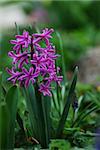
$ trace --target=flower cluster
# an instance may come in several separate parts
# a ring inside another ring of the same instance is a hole
[[[55,82],[60,85],[60,81],[61,82],[63,77],[58,75],[60,68],[55,66],[55,61],[59,55],[58,56],[55,52],[55,48],[50,41],[50,38],[52,38],[51,33],[55,30],[51,29],[47,29],[46,27],[40,34],[32,34],[31,37],[27,31],[23,31],[23,35],[17,35],[15,36],[16,40],[11,40],[10,43],[13,44],[14,44],[13,51],[11,51],[7,54],[13,59],[12,65],[13,64],[12,70],[7,68],[7,72],[12,76],[8,78],[8,81],[12,81],[14,85],[17,81],[21,84],[19,85],[24,85],[27,87],[29,86],[30,82],[33,84],[36,82],[40,83],[39,84],[39,91],[43,93],[44,97],[46,95],[51,96],[51,88],[52,90],[51,83],[54,82]],[[41,78],[40,82],[39,79],[39,78]],[[41,45],[43,45],[44,43],[44,46]],[[41,43],[42,40],[42,44]]]

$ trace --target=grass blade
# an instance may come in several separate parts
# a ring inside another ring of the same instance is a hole
[[[81,116],[79,117],[81,118],[77,118],[73,124],[72,127],[76,127],[80,125],[81,121],[85,119],[89,114],[97,110],[100,110],[100,108],[99,108],[96,106],[95,106],[89,110]]]
[[[64,108],[61,118],[58,125],[56,136],[57,138],[61,137],[64,127],[68,114],[70,106],[70,104],[71,104],[73,99],[72,98],[73,94],[75,90],[77,79],[78,68],[76,66],[75,70],[72,81],[70,87],[67,98]]]

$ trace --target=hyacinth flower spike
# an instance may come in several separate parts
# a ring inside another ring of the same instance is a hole
[[[43,93],[44,96],[49,95],[47,96],[51,96],[52,84],[52,82],[55,82],[60,85],[61,82],[63,77],[62,76],[58,76],[60,68],[55,66],[55,60],[56,60],[58,56],[56,53],[55,47],[50,41],[51,37],[52,39],[51,33],[55,30],[51,29],[47,29],[46,27],[40,34],[34,33],[30,36],[28,32],[24,30],[22,35],[16,35],[16,40],[11,40],[11,44],[15,44],[15,46],[13,48],[14,51],[10,51],[7,55],[13,59],[12,64],[13,65],[11,70],[7,68],[7,71],[11,76],[8,80],[13,82],[13,84],[17,84],[15,83],[19,81],[20,85],[25,85],[25,87],[28,87],[30,84],[30,82],[34,85],[35,82],[39,81],[38,84],[39,89],[38,90]],[[41,47],[40,41],[41,41],[45,44],[45,48]],[[38,80],[40,77],[41,75],[42,77],[42,81]]]

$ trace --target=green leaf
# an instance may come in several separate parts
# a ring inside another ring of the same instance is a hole
[[[0,148],[1,150],[6,149],[4,150],[8,149],[8,136],[9,122],[10,121],[9,118],[9,112],[7,106],[8,105],[4,102],[1,102],[0,105]]]
[[[67,79],[66,78],[66,73],[65,62],[64,58],[66,58],[64,56],[63,45],[61,36],[59,32],[56,32],[57,37],[58,37],[60,48],[61,53],[61,57],[62,61],[61,59],[62,63],[62,69],[64,78],[64,82],[65,84]]]
[[[55,139],[57,140],[52,140],[50,144],[50,150],[70,150],[70,143],[66,140],[59,140]]]
[[[20,34],[20,30],[19,27],[15,21],[16,33],[16,34]]]
[[[57,130],[56,135],[57,138],[61,137],[64,127],[66,121],[69,111],[70,106],[72,102],[73,98],[72,98],[74,93],[77,81],[77,77],[78,69],[76,66],[75,70],[71,84],[69,90],[67,98],[63,111],[61,118],[59,122]]]
[[[0,70],[0,103],[2,100],[2,72]]]
[[[82,99],[77,112],[77,115],[71,126],[71,127],[75,127],[79,126],[84,119],[91,113],[95,111],[100,110],[100,108],[97,104],[96,102],[97,102],[100,100],[95,97],[95,93],[91,92],[93,93],[87,92],[89,93],[86,93]],[[90,100],[88,104],[86,105],[83,104],[86,102],[87,98],[88,95],[90,98]]]
[[[46,142],[47,148],[50,141],[50,136],[51,122],[50,116],[51,106],[51,99],[47,96],[42,96],[42,108],[43,114],[44,122],[43,126],[45,126],[45,136]],[[42,121],[42,120],[41,119],[41,121]],[[42,134],[43,134],[43,133],[42,132]],[[42,140],[43,140],[43,139],[42,138]]]
[[[27,107],[29,114],[30,121],[31,125],[32,132],[35,137],[36,139],[37,137],[38,129],[37,131],[38,125],[36,123],[38,119],[37,112],[36,104],[36,100],[34,88],[31,84],[27,89],[24,87],[23,88],[23,93],[26,100]]]
[[[85,111],[82,113],[84,114],[82,114],[78,117],[77,118],[72,125],[72,127],[76,127],[79,126],[83,119],[84,119],[91,113],[97,110],[100,110],[100,108],[99,108],[96,106],[92,107],[90,110],[86,111],[86,114]]]
[[[29,114],[29,115],[31,126],[33,136],[38,142],[39,140],[39,142],[43,148],[47,148],[49,143],[50,136],[49,131],[50,133],[50,101],[49,97],[43,97],[42,98],[41,93],[38,92],[38,88],[36,84],[35,88],[34,88],[31,83],[30,86],[26,89],[27,88],[23,88],[23,92],[26,99],[27,106]]]
[[[18,95],[18,87],[16,86],[11,87],[8,91],[8,92],[6,96],[6,101],[9,113],[10,123],[9,121],[9,126],[8,141],[8,147],[10,150],[14,148],[14,141],[15,131],[14,133],[15,125],[16,115],[17,109]]]

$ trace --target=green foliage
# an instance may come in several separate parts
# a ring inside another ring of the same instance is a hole
[[[8,140],[8,149],[13,149],[14,147],[14,141],[15,143],[14,139],[15,135],[15,130],[14,132],[15,128],[15,124],[16,116],[17,109],[18,95],[18,91],[17,86],[14,86],[10,88],[6,96],[5,101],[7,104],[8,109],[9,113],[10,122],[9,123],[9,128],[8,132],[9,130],[8,135],[9,135]]]
[[[25,87],[23,90],[26,100],[28,110],[29,114],[29,116],[31,124],[31,129],[32,133],[31,137],[32,136],[38,141],[37,143],[39,142],[43,148],[47,148],[50,140],[50,98],[48,97],[44,97],[40,95],[42,94],[38,93],[37,84],[35,88],[31,85],[26,89]]]
[[[93,27],[98,28],[100,26],[99,17],[100,19],[99,13],[100,15],[100,2],[98,1],[92,1],[94,0],[88,1],[83,1],[79,0],[81,1],[52,1],[52,2],[48,7],[47,5],[47,10],[48,8],[50,12],[51,12],[49,16],[50,16],[50,19],[52,15],[52,19],[51,19],[56,29],[57,28],[62,27],[64,29],[72,30],[75,29],[86,28],[88,26],[95,26]],[[60,7],[60,11],[59,9]]]
[[[57,150],[55,149],[60,150],[69,150],[70,148],[70,143],[68,141],[64,140],[52,140],[50,144],[50,150]]]
[[[15,131],[15,127],[16,113],[17,109],[18,93],[17,88],[18,87],[14,86],[10,88],[4,100],[3,99],[1,103],[0,101],[0,148],[3,149],[13,149],[14,147],[14,142],[15,134],[13,133],[15,133],[14,129]]]
[[[13,4],[20,5],[27,14],[31,13],[32,9],[35,12],[37,10],[37,6],[47,10],[48,18],[50,19],[50,23],[41,23],[37,25],[40,27],[54,27],[57,31],[52,41],[56,44],[57,49],[57,53],[62,55],[56,63],[60,63],[64,77],[61,87],[56,87],[52,92],[52,98],[46,97],[41,96],[37,91],[37,87],[32,85],[27,89],[23,88],[23,95],[20,89],[20,97],[17,96],[19,92],[16,86],[10,88],[11,84],[6,81],[8,75],[5,70],[6,67],[11,65],[10,59],[8,59],[7,52],[12,48],[8,41],[12,38],[11,37],[16,33],[16,29],[5,30],[0,38],[0,42],[2,49],[0,52],[0,67],[3,72],[4,73],[0,72],[0,149],[12,149],[15,147],[21,147],[17,149],[35,149],[39,150],[41,148],[39,147],[46,148],[49,146],[51,150],[55,149],[62,150],[72,149],[73,150],[87,149],[88,150],[93,149],[92,145],[96,136],[95,130],[100,126],[99,120],[100,110],[100,87],[95,87],[90,84],[83,84],[78,82],[76,87],[77,76],[75,72],[73,79],[71,83],[66,79],[66,70],[72,69],[75,64],[85,53],[89,47],[97,46],[100,45],[100,32],[98,27],[100,26],[100,12],[100,2],[91,0],[92,1],[63,1],[50,1],[47,5],[47,1],[38,3],[34,2],[12,2],[10,1],[2,2],[2,6]],[[24,26],[20,26],[20,27],[16,25],[17,33],[19,32],[19,27],[21,31],[26,28],[32,32],[36,30],[39,31],[38,27],[34,24],[34,29],[30,26],[31,27]],[[73,96],[74,92],[76,92],[76,98],[78,103],[78,107],[75,111],[72,106],[74,101]],[[32,138],[33,140],[31,143],[28,138]],[[63,140],[54,139],[57,137]],[[18,106],[16,105],[18,100]],[[17,123],[14,121],[17,120]]]
[[[9,112],[7,106],[8,105],[4,102],[1,102],[0,105],[0,149],[8,149],[8,143],[9,145],[8,141],[9,135],[8,136],[9,126]]]
[[[67,118],[69,111],[69,109],[73,99],[73,95],[75,91],[76,84],[77,80],[77,74],[78,68],[76,67],[73,77],[69,90],[68,95],[66,99],[67,99],[65,103],[64,109],[62,115],[60,119],[60,121],[58,125],[57,133],[56,134],[57,138],[60,138],[62,134],[64,128],[65,122]]]

